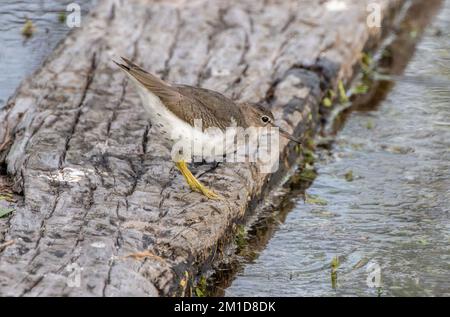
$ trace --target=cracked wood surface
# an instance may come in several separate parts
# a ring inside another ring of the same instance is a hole
[[[121,55],[130,57],[166,80],[211,88],[239,100],[268,103],[282,126],[301,135],[318,122],[319,103],[324,91],[338,79],[348,79],[365,45],[380,38],[381,29],[366,26],[366,6],[369,1],[348,0],[343,11],[334,11],[323,1],[268,0],[234,1],[146,1],[140,0],[122,1],[104,0],[83,21],[81,28],[71,32],[37,73],[25,80],[0,114],[0,157],[14,183],[13,188],[22,198],[10,218],[0,219],[0,243],[14,241],[0,251],[0,296],[69,296],[160,295],[185,294],[180,284],[185,271],[195,274],[206,264],[220,258],[222,243],[232,235],[233,224],[249,211],[249,202],[263,198],[270,175],[260,174],[254,166],[226,164],[200,178],[204,183],[226,198],[227,202],[209,201],[190,191],[170,160],[170,149],[155,133],[145,116],[136,91],[110,60]],[[280,171],[273,178],[282,176],[292,162],[290,148],[283,143]],[[384,13],[400,6],[402,1],[378,0]],[[80,285],[76,288],[66,282],[73,277],[73,264],[80,268]],[[134,252],[143,252],[147,257],[126,257]]]

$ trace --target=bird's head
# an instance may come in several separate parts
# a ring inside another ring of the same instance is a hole
[[[265,107],[259,104],[247,103],[241,103],[240,106],[243,113],[244,113],[247,126],[252,127],[264,127],[271,128],[269,127],[278,128],[281,135],[301,145],[301,141],[291,135],[291,134],[275,125],[274,121],[275,121],[274,117],[271,111]]]

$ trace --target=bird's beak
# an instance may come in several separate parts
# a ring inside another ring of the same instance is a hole
[[[279,133],[284,137],[290,140],[299,144],[302,144],[302,142],[298,139],[294,137],[289,133],[286,131],[282,129],[277,126],[273,125],[274,127],[279,129]]]

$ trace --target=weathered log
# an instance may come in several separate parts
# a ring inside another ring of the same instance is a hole
[[[379,3],[384,14],[398,8],[403,1],[369,0],[334,1],[334,8],[329,2],[288,0],[216,1],[199,0],[191,1],[121,1],[107,0],[100,3],[83,22],[81,28],[71,33],[37,72],[25,80],[0,114],[0,142],[5,141],[0,157],[22,198],[10,218],[0,219],[0,244],[14,240],[0,251],[0,296],[152,295],[184,294],[186,271],[191,276],[220,257],[220,246],[230,238],[233,227],[286,171],[293,162],[292,149],[283,143],[280,171],[274,175],[260,174],[254,166],[246,164],[226,164],[202,177],[202,181],[226,198],[226,202],[206,200],[200,194],[189,192],[182,177],[173,167],[167,146],[152,130],[151,124],[146,119],[136,91],[114,65],[111,59],[123,55],[131,58],[168,81],[202,86],[222,92],[234,98],[267,103],[282,126],[300,135],[317,124],[320,101],[325,91],[339,80],[349,79],[364,47],[380,38],[382,29],[369,27],[366,23],[368,2]],[[79,287],[66,283],[74,263],[82,269]],[[147,251],[148,257],[127,257],[128,254]]]

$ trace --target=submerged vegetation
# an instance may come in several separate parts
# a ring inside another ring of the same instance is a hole
[[[241,224],[238,224],[236,228],[235,238],[234,241],[237,247],[238,251],[239,252],[243,250],[247,244],[247,232],[245,226]]]
[[[26,37],[26,38],[30,38],[35,32],[35,28],[33,23],[32,20],[28,19],[27,18],[22,29],[22,35]]]
[[[333,289],[337,288],[337,271],[340,265],[340,261],[338,256],[334,256],[331,262],[331,281],[332,287]]]
[[[344,178],[345,176],[346,181],[351,182],[354,180],[353,172],[354,171],[350,170],[349,171],[345,173]]]
[[[58,16],[58,20],[60,23],[64,23],[66,20],[66,12],[63,11],[59,13]]]
[[[323,199],[316,195],[306,194],[305,197],[305,202],[308,204],[318,205],[323,206],[325,206],[329,203],[324,199]]]

